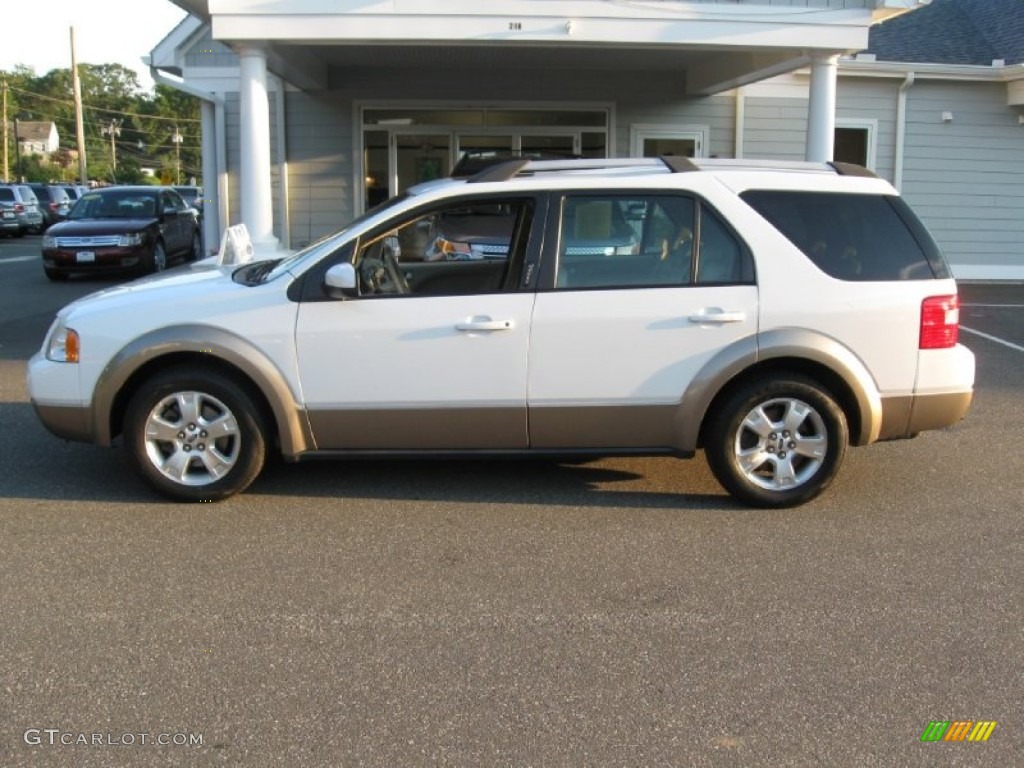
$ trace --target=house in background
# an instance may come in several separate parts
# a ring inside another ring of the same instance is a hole
[[[207,242],[219,242],[221,227],[242,221],[261,247],[298,247],[334,230],[374,203],[450,168],[466,150],[539,150],[597,157],[643,156],[667,153],[725,157],[860,160],[900,187],[933,230],[961,277],[1024,277],[1018,222],[1007,219],[967,236],[975,208],[993,222],[998,208],[1008,212],[1024,183],[1011,179],[1024,161],[1024,131],[1015,97],[1024,71],[1006,52],[1003,64],[899,60],[891,52],[893,34],[912,56],[933,54],[908,47],[910,37],[936,34],[911,23],[920,16],[930,25],[952,9],[982,29],[992,15],[984,7],[998,5],[1019,17],[1019,0],[777,0],[668,0],[625,4],[586,0],[497,0],[488,4],[415,0],[325,4],[320,0],[173,0],[191,14],[150,55],[156,79],[203,98],[204,181],[207,193]]]
[[[43,164],[48,163],[51,155],[59,149],[59,135],[55,123],[49,122],[20,121],[16,123],[17,129],[17,140],[18,152],[23,156],[39,155]]]

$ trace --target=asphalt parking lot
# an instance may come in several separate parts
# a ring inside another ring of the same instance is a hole
[[[853,450],[829,493],[800,509],[768,512],[739,508],[716,485],[703,460],[612,459],[580,464],[544,462],[378,462],[272,465],[245,495],[211,506],[164,502],[127,473],[117,451],[61,442],[43,431],[27,400],[23,373],[57,307],[113,280],[46,282],[38,261],[39,238],[0,241],[0,671],[0,766],[936,766],[1024,766],[1024,602],[1022,598],[1024,459],[1016,448],[1024,429],[1024,285],[962,285],[962,339],[978,356],[977,398],[962,424],[912,440]],[[921,742],[930,721],[996,721],[984,743]]]

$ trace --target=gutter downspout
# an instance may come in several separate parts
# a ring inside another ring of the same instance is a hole
[[[279,198],[278,203],[280,214],[280,235],[279,239],[285,249],[291,250],[290,194],[288,161],[287,156],[285,85],[283,78],[272,73],[268,73],[268,77],[273,80],[275,88],[275,96],[276,152],[279,176]]]
[[[902,191],[903,171],[905,151],[906,133],[907,90],[915,83],[915,73],[911,70],[906,75],[898,90],[894,167],[893,185],[897,191]]]
[[[229,220],[229,200],[226,162],[227,150],[224,99],[216,94],[199,89],[181,80],[169,78],[151,65],[150,74],[155,82],[201,99],[202,135],[202,157],[204,192],[203,237],[206,253],[216,253],[219,247],[223,223]],[[212,199],[214,206],[207,205],[211,200],[209,179],[215,180],[216,192]]]

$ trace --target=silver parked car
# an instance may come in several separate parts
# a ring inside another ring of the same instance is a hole
[[[0,185],[0,206],[8,204],[15,214],[18,222],[17,236],[22,236],[28,232],[37,232],[41,231],[44,221],[37,198],[29,185],[19,184]]]

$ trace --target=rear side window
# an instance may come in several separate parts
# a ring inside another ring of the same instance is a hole
[[[771,190],[750,190],[740,196],[783,234],[823,271],[834,278],[851,281],[883,281],[945,278],[950,276],[949,268],[936,245],[924,227],[902,199],[896,196]]]
[[[7,201],[15,201],[15,198],[13,190],[9,188],[0,187],[0,200]]]
[[[691,196],[637,193],[629,195],[580,194],[567,196],[563,203],[555,288],[561,290],[619,289],[649,287],[677,287],[698,284],[745,284],[753,282],[753,262],[748,250],[705,203]]]

